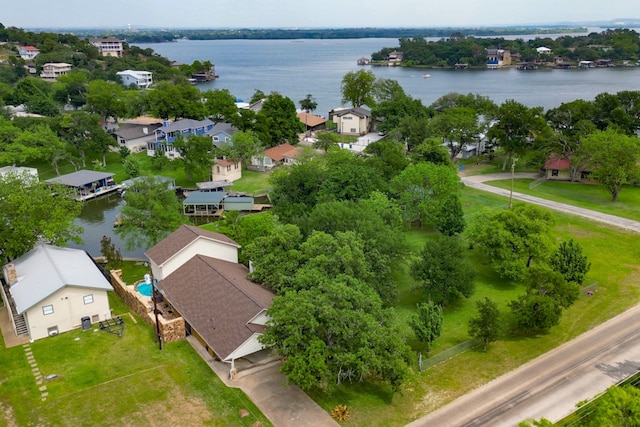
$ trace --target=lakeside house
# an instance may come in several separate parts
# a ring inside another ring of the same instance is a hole
[[[502,49],[494,49],[486,49],[487,53],[487,60],[486,64],[488,69],[494,69],[512,65],[511,64],[512,62],[511,51]]]
[[[321,131],[326,129],[327,120],[323,117],[308,113],[309,112],[301,112],[296,115],[305,126],[306,133]]]
[[[128,87],[134,85],[140,89],[148,89],[153,83],[153,78],[152,73],[148,71],[144,71],[132,70],[128,69],[123,71],[115,72],[120,78],[123,84]]]
[[[242,177],[242,164],[240,160],[236,160],[226,159],[216,159],[211,169],[211,181],[227,181],[234,182]]]
[[[275,296],[273,292],[247,279],[248,269],[238,262],[239,244],[226,236],[196,227],[183,225],[146,252],[153,276],[158,281],[155,285],[163,300],[175,315],[184,319],[184,336],[194,336],[209,355],[230,365],[230,378],[235,376],[235,360],[252,354],[265,348],[258,340],[265,330],[268,317],[266,312]]]
[[[123,43],[122,41],[116,38],[112,37],[106,38],[93,38],[89,39],[90,43],[97,48],[101,55],[105,57],[114,57],[121,58],[124,52]]]
[[[262,154],[251,158],[251,166],[256,169],[261,170],[269,170],[280,165],[292,165],[297,163],[297,159],[303,149],[299,147],[295,147],[288,143],[285,143],[265,150]]]
[[[27,46],[22,46],[18,48],[19,53],[20,57],[26,61],[31,61],[35,59],[38,55],[41,52],[36,47],[29,45]]]
[[[45,63],[42,67],[42,71],[40,76],[43,80],[50,81],[55,81],[59,77],[68,73],[72,68],[72,64],[62,63]]]
[[[155,129],[154,134],[155,139],[147,144],[147,156],[154,156],[156,149],[162,150],[168,158],[180,157],[179,156],[172,144],[176,139],[180,137],[184,138],[190,135],[204,135],[212,130],[214,126],[214,122],[208,119],[201,120],[187,119],[182,119],[170,124],[168,121],[163,122],[162,126]]]
[[[88,329],[94,323],[110,319],[111,315],[107,292],[113,290],[111,284],[90,256],[83,250],[59,247],[46,244],[38,244],[34,249],[3,267],[4,284],[1,288],[3,302],[6,307],[16,336],[25,336],[32,340],[37,340],[78,328]]]
[[[120,123],[117,128],[109,128],[108,131],[116,140],[119,146],[126,146],[129,150],[129,151],[134,153],[146,150],[148,143],[155,140],[154,134],[154,130],[162,126],[162,122],[158,120],[154,123],[143,124],[137,123]]]
[[[363,135],[369,132],[372,124],[370,111],[361,107],[355,107],[353,108],[335,108],[329,112],[329,120],[333,121],[337,126],[338,133],[342,135]]]

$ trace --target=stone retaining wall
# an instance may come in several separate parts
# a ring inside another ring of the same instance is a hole
[[[116,293],[130,309],[140,316],[144,321],[155,328],[155,317],[153,313],[153,307],[149,305],[147,297],[143,297],[136,291],[135,286],[143,281],[138,282],[133,285],[128,285],[123,282],[121,270],[110,270],[111,283]],[[168,343],[177,341],[186,337],[185,324],[183,317],[177,317],[173,319],[166,319],[160,314],[158,315],[160,334],[164,343]]]

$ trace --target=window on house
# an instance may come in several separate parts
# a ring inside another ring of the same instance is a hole
[[[47,315],[55,313],[54,312],[54,310],[53,305],[46,305],[42,307],[43,315]]]
[[[227,167],[227,171],[231,171],[231,165],[228,165]]]
[[[84,304],[90,304],[94,302],[94,299],[93,294],[89,294],[84,296],[83,297]]]
[[[356,128],[351,128],[350,131],[352,133],[356,133],[356,131],[357,133]]]
[[[217,136],[213,136],[213,141],[219,141],[219,137]]]
[[[559,174],[559,170],[555,169],[553,170],[552,171],[552,175],[553,177],[557,177]]]

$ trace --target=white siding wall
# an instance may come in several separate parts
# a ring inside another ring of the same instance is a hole
[[[82,317],[98,315],[100,321],[111,318],[110,308],[106,291],[93,289],[74,287],[66,287],[29,309],[26,314],[28,321],[30,337],[34,340],[48,337],[48,328],[57,326],[59,334],[80,327]],[[53,314],[43,315],[43,306],[53,305]],[[93,294],[93,303],[85,304],[83,297]]]
[[[238,252],[237,247],[204,238],[199,238],[185,248],[162,266],[161,271],[153,271],[155,279],[161,280],[165,278],[196,255],[203,255],[235,263],[238,263]]]

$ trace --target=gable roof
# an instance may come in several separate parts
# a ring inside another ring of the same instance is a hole
[[[112,290],[112,286],[86,252],[80,249],[64,248],[46,244],[40,244],[27,253],[13,262],[19,280],[9,288],[16,305],[17,312],[22,313],[65,287],[71,286],[102,290]]]
[[[548,170],[563,170],[570,169],[571,165],[571,162],[569,158],[565,156],[555,155],[557,154],[551,154],[545,164],[544,168]]]
[[[299,148],[295,147],[288,143],[285,143],[265,150],[264,156],[268,157],[276,161],[280,161],[285,158],[295,158],[299,152]]]
[[[265,329],[264,325],[251,323],[254,318],[271,306],[274,294],[261,286],[249,281],[246,277],[248,269],[242,265],[201,255],[196,255],[163,280],[157,283],[157,287],[161,293],[221,359],[225,360],[241,345],[254,335],[262,333]]]
[[[223,133],[229,136],[232,136],[238,129],[231,124],[229,123],[223,122],[219,122],[221,123],[216,123],[211,130],[207,132],[207,135],[209,135],[213,136],[220,133]]]
[[[341,117],[347,114],[353,114],[359,117],[363,118],[370,117],[372,113],[368,110],[364,108],[360,107],[355,107],[353,108],[348,108],[343,110],[335,111],[335,116]]]
[[[182,226],[144,253],[149,259],[157,265],[161,265],[171,258],[177,253],[196,240],[200,238],[208,239],[239,248],[239,244],[226,236],[222,234],[213,232],[197,227],[186,225]],[[215,193],[201,193],[206,195],[217,194]],[[200,193],[196,191],[194,194]]]
[[[162,126],[161,123],[146,124],[124,123],[119,126],[113,133],[118,136],[126,140],[136,139],[144,137],[154,138],[154,130]]]
[[[313,127],[326,123],[327,121],[325,118],[312,114],[306,112],[302,112],[297,114],[298,117],[300,121],[304,124],[309,127]]]
[[[213,126],[214,123],[209,119],[205,119],[201,121],[192,119],[182,119],[166,126],[163,126],[157,129],[156,128],[156,132],[171,133],[172,132],[190,130],[208,127],[209,126]]]

